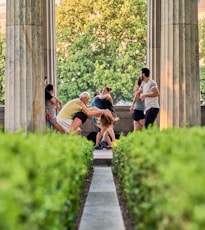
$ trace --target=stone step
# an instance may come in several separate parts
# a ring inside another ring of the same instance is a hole
[[[93,155],[93,165],[96,166],[111,166],[112,164],[112,159],[113,155],[112,150],[102,149],[104,150],[94,150]]]

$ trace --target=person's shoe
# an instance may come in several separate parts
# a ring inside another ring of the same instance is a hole
[[[103,149],[99,146],[95,146],[95,148],[93,149],[97,150],[101,150]]]
[[[100,144],[102,146],[105,148],[109,147],[108,146],[108,145],[105,141],[101,141]]]
[[[107,149],[112,149],[112,147],[108,145],[105,141],[101,141],[100,144],[102,146]]]
[[[108,149],[108,150],[113,148],[111,146],[107,146],[106,149]]]

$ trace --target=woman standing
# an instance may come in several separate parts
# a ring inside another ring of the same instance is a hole
[[[145,116],[144,111],[145,109],[144,100],[141,100],[140,98],[135,102],[134,106],[132,106],[131,105],[130,110],[132,113],[133,123],[134,127],[134,131],[135,131],[142,130],[140,129],[144,126],[145,120]],[[142,78],[140,76],[138,79],[137,86],[134,92],[137,93],[139,89],[142,82]]]

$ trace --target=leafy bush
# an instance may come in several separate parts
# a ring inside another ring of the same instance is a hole
[[[205,146],[205,128],[196,127],[191,129],[181,128],[168,129],[160,132],[157,128],[150,129],[139,132],[131,133],[126,137],[122,137],[117,141],[117,145],[113,150],[114,154],[113,161],[115,168],[114,172],[119,179],[121,186],[122,193],[127,202],[127,205],[133,217],[136,229],[141,230],[155,229],[158,230],[196,230],[205,229],[205,195],[204,191],[205,185],[205,156],[204,152]]]
[[[1,164],[0,169],[0,229],[5,230],[24,230],[47,229],[51,230],[72,229],[75,224],[75,219],[79,208],[82,189],[83,191],[84,182],[88,172],[91,168],[93,144],[84,138],[70,135],[61,135],[54,133],[50,133],[45,135],[39,134],[29,134],[20,133],[16,134],[0,134],[0,150],[1,148],[0,160]]]

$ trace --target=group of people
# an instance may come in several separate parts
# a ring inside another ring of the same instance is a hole
[[[132,112],[132,116],[134,121],[134,131],[140,130],[143,126],[146,128],[153,124],[159,112],[159,95],[160,95],[158,87],[156,82],[152,79],[150,79],[150,70],[147,68],[142,68],[141,73],[141,75],[138,80],[136,89],[134,90],[135,94],[130,110]]]
[[[47,77],[45,77],[45,97],[46,119],[46,123],[59,132],[68,134],[73,131],[80,135],[82,131],[80,127],[87,119],[88,117],[92,117],[94,123],[97,127],[98,131],[96,137],[95,149],[98,150],[104,148],[112,148],[113,143],[115,140],[114,125],[119,119],[113,106],[113,100],[111,94],[112,88],[108,87],[103,88],[102,92],[95,92],[94,97],[89,107],[88,104],[90,97],[88,92],[81,93],[80,97],[67,102],[63,107],[60,100],[55,95],[55,91],[53,85],[47,82]],[[159,112],[159,104],[158,100],[159,96],[159,90],[156,81],[150,79],[150,72],[148,68],[142,68],[141,75],[138,80],[133,101],[130,109],[134,122],[134,131],[140,130],[144,126],[146,129],[149,125],[153,124]]]
[[[96,120],[96,124],[99,130],[97,137],[97,149],[101,149],[100,145],[101,146],[107,148],[112,148],[112,142],[115,141],[115,137],[113,127],[114,122],[117,120],[113,106],[112,98],[110,94],[111,88],[107,87],[103,89],[102,93],[98,93],[91,103],[91,106],[87,106],[90,99],[90,96],[88,92],[81,93],[80,97],[72,100],[68,102],[63,106],[60,100],[55,96],[55,92],[54,88],[52,84],[48,84],[47,77],[44,78],[45,84],[45,105],[46,123],[51,127],[59,132],[68,134],[73,131],[80,135],[82,131],[80,127],[87,119],[89,116]]]

